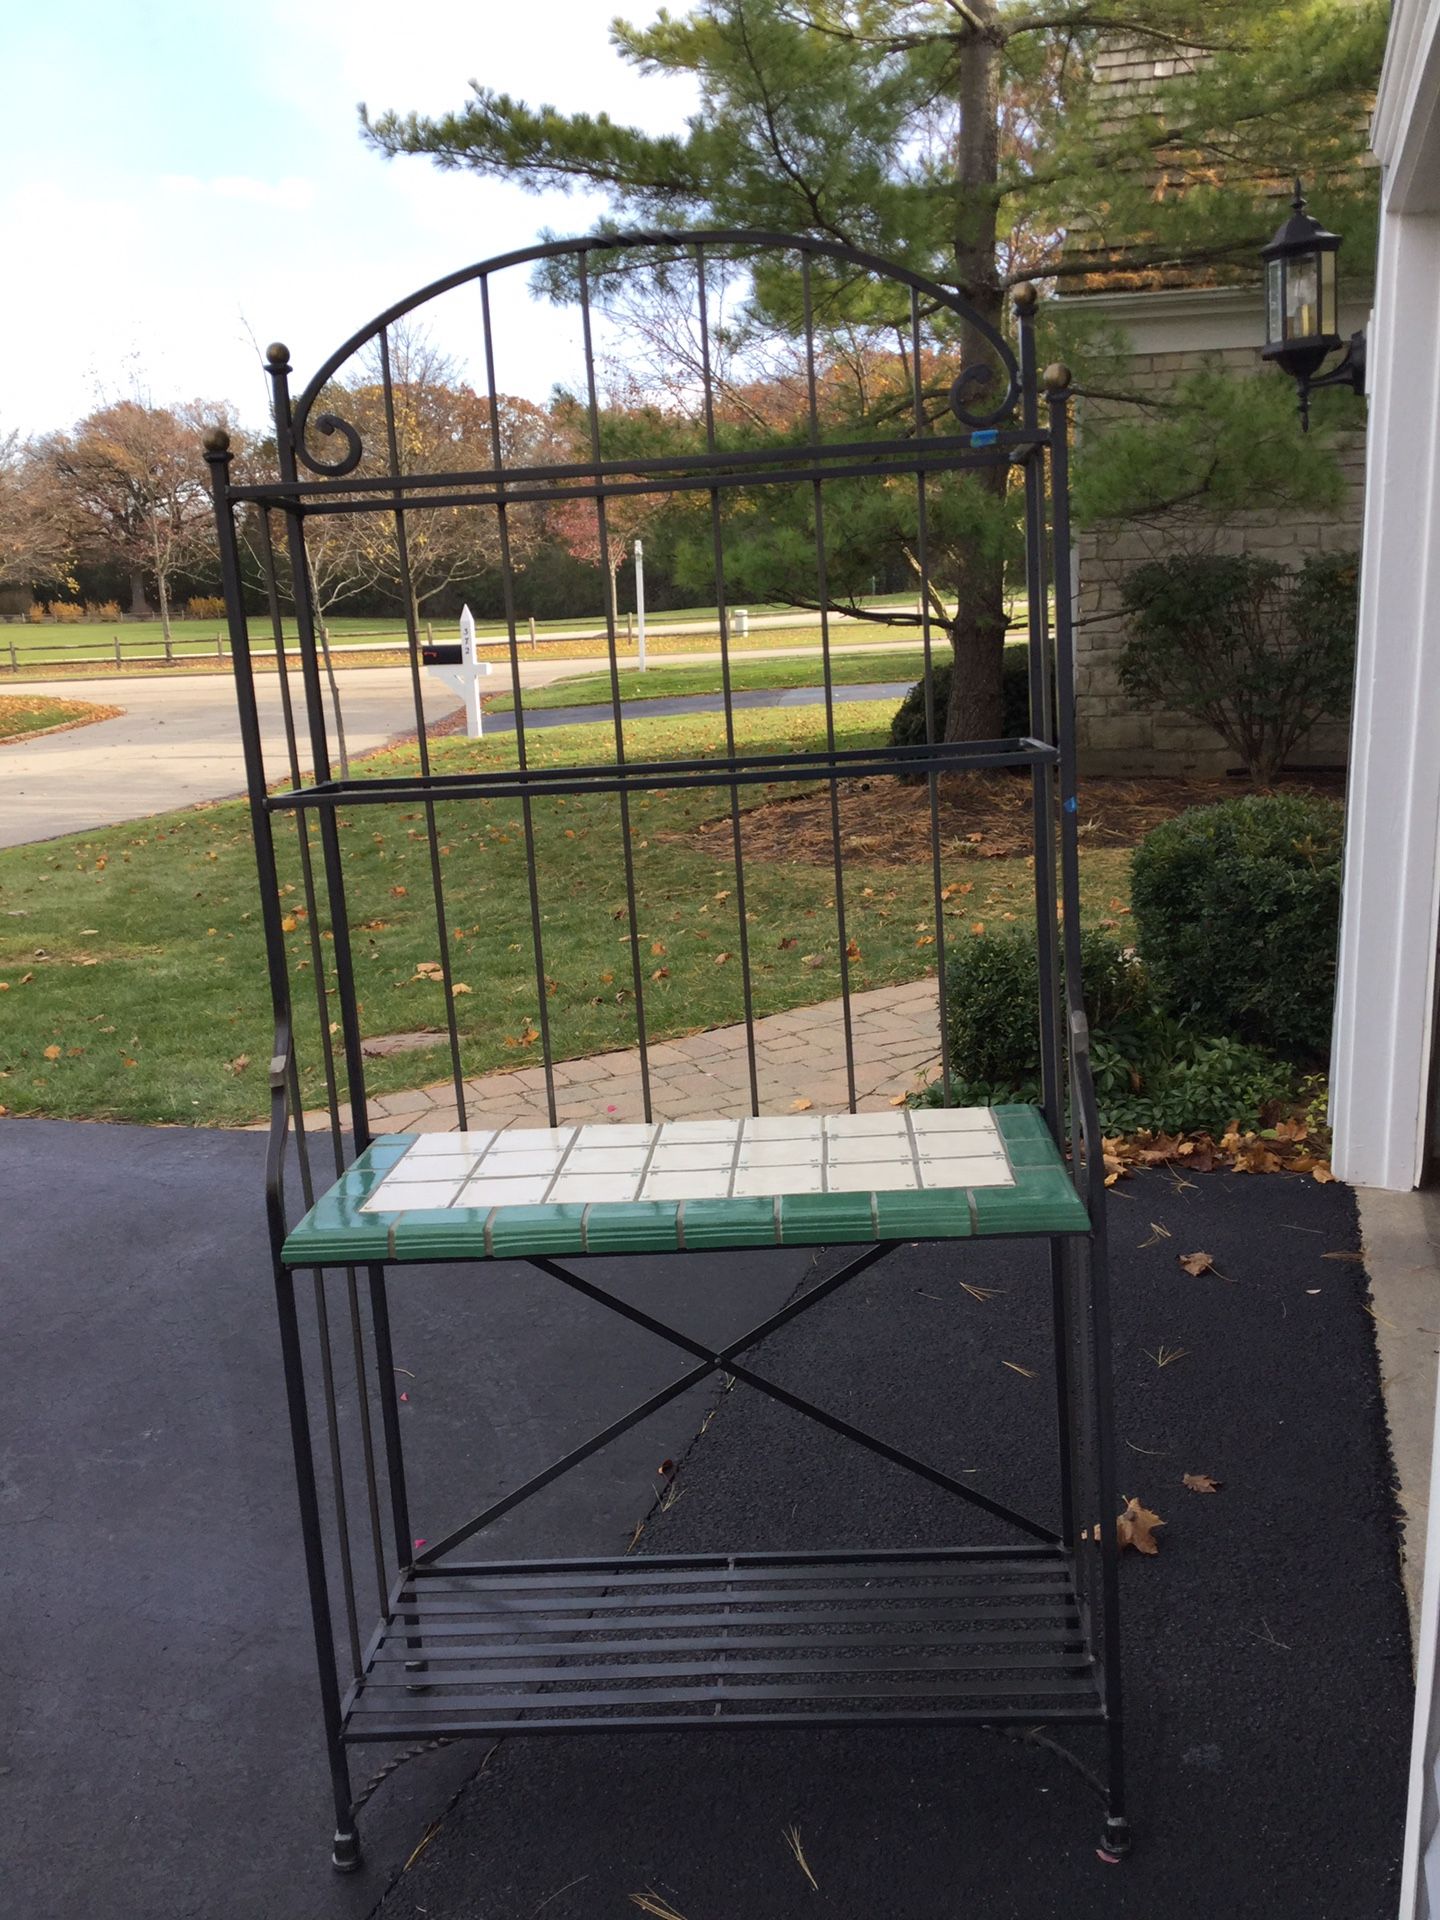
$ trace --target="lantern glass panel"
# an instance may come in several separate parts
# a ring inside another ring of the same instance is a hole
[[[1338,337],[1337,298],[1337,261],[1335,252],[1328,250],[1320,256],[1320,308],[1321,330],[1326,336]]]
[[[1266,344],[1278,345],[1284,340],[1284,267],[1281,258],[1272,258],[1266,264]]]
[[[1286,317],[1285,336],[1287,340],[1315,339],[1321,334],[1319,306],[1320,278],[1318,253],[1312,251],[1292,257],[1286,264]]]

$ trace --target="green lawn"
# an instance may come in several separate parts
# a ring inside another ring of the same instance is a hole
[[[0,624],[0,668],[9,669],[13,658],[23,670],[26,662],[41,656],[46,661],[63,656],[94,668],[114,668],[117,639],[122,661],[165,662],[164,637],[159,619],[142,621],[58,623],[12,620]],[[216,660],[229,655],[228,629],[223,619],[171,619],[172,657]],[[407,645],[403,620],[397,616],[336,616],[327,623],[335,643],[392,641],[398,651]],[[539,637],[581,629],[599,637],[583,642],[584,651],[604,650],[604,616],[600,612],[536,624]],[[683,622],[714,622],[717,610],[712,606],[651,612],[651,626]],[[256,652],[271,652],[268,617],[251,615],[251,639]],[[871,607],[913,608],[913,596],[893,595],[866,600]],[[505,645],[508,637],[503,622],[479,622],[478,634]],[[705,636],[677,636],[669,643],[664,636],[651,635],[647,644],[660,651],[666,644],[705,644]],[[456,621],[433,621],[436,638],[456,638]],[[787,614],[785,606],[751,606],[753,616]],[[297,634],[293,619],[284,620],[284,634],[292,644]],[[528,646],[528,625],[520,621],[521,644]],[[621,612],[620,633],[624,642],[627,616]],[[784,631],[763,629],[778,636],[783,645]],[[859,628],[860,637],[876,637]]]
[[[237,1124],[262,1118],[271,1031],[247,812],[242,803],[222,803],[0,854],[0,1101],[10,1112],[157,1122]],[[617,803],[612,799],[558,797],[535,805],[548,1002],[555,1052],[562,1059],[634,1044],[634,1017]],[[726,809],[721,791],[638,796],[631,820],[649,1033],[659,1039],[742,1018],[733,866],[672,837]],[[457,1011],[467,1072],[534,1064],[538,1056],[524,839],[518,803],[498,801],[438,808],[449,901]],[[342,818],[342,843],[364,1031],[370,1036],[443,1027],[443,989],[423,971],[438,960],[422,814],[412,807],[354,809]],[[833,884],[828,866],[746,860],[755,1009],[760,1015],[832,997],[839,989]],[[933,964],[933,906],[927,865],[869,868],[855,861],[847,872],[852,985],[859,989],[918,978]],[[307,1104],[320,1104],[314,953],[319,952],[326,1021],[335,1018],[328,929],[315,944],[304,916],[296,837],[282,822],[283,881]],[[958,944],[1013,913],[1024,925],[1032,884],[1026,860],[980,861],[964,851],[946,857],[947,932]],[[713,752],[722,744],[718,716],[638,722],[626,732],[632,758]],[[822,745],[820,715],[801,709],[738,713],[735,731],[744,750],[776,751]],[[438,1033],[435,1047],[373,1061],[370,1087],[381,1093],[442,1078],[447,1056]],[[1098,919],[1128,887],[1128,852],[1086,856],[1086,911]],[[431,749],[437,771],[509,764],[513,739],[443,739]],[[535,764],[568,764],[597,757],[595,726],[547,730],[530,745]],[[846,745],[879,740],[890,723],[890,703],[856,703],[841,710]],[[409,750],[396,749],[366,764],[392,772],[414,765]]]
[[[627,669],[619,675],[621,700],[630,701],[721,692],[720,665],[661,666],[643,673]],[[732,667],[731,684],[735,691],[823,686],[823,666],[818,649],[813,655],[743,661]],[[902,652],[866,653],[832,661],[832,682],[841,685],[916,681],[923,670],[923,645],[918,641],[913,649]],[[593,704],[608,704],[612,696],[609,673],[578,675],[524,693],[525,711]],[[508,692],[486,702],[487,710],[511,711],[513,698]],[[937,663],[948,658],[948,649],[936,652]]]
[[[119,710],[84,702],[42,697],[0,696],[0,743],[20,739],[29,734],[110,717]]]

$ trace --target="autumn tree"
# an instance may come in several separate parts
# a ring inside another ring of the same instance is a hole
[[[1364,260],[1373,219],[1374,180],[1361,169],[1368,99],[1380,66],[1386,12],[1377,0],[936,0],[699,0],[686,11],[611,29],[619,54],[641,72],[698,78],[702,102],[682,134],[652,135],[608,118],[530,105],[474,83],[463,107],[435,118],[394,111],[363,119],[366,136],[384,154],[429,154],[436,163],[545,188],[577,186],[606,193],[616,220],[657,228],[691,223],[797,231],[859,246],[900,262],[957,292],[986,323],[1004,326],[1008,296],[1021,284],[1082,281],[1098,260],[1137,279],[1178,267],[1218,274],[1252,269],[1254,252],[1276,222],[1277,184],[1303,171],[1316,212],[1351,238],[1348,258]],[[946,734],[986,738],[998,732],[1005,615],[1005,472],[969,479],[973,505],[955,516],[956,538],[932,553],[956,656]],[[1308,466],[1268,397],[1258,402],[1265,431],[1246,437],[1244,400],[1228,399],[1216,433],[1258,493],[1279,470],[1301,485]],[[1120,113],[1096,79],[1096,51],[1118,33],[1171,67],[1135,112]],[[876,289],[833,275],[823,287],[825,326],[904,327],[909,313],[876,311]],[[750,289],[754,327],[793,337],[801,307],[793,276],[767,272]],[[984,360],[980,335],[935,317],[929,337],[950,371]],[[1100,458],[1098,434],[1084,457]]]
[[[0,433],[0,586],[34,587],[66,578],[75,544],[66,502],[45,462],[14,433]]]
[[[144,587],[147,575],[155,581],[163,634],[169,640],[172,581],[211,554],[213,537],[213,510],[201,447],[204,433],[214,425],[229,425],[222,408],[201,401],[171,408],[154,406],[138,399],[125,399],[100,407],[69,432],[52,435],[39,442],[36,455],[47,485],[60,503],[74,536],[76,557],[115,563],[130,571],[132,613],[148,613]]]

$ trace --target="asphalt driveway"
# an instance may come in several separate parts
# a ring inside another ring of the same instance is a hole
[[[1136,1856],[1120,1868],[1096,1860],[1097,1804],[1077,1768],[1051,1748],[969,1730],[508,1741],[491,1754],[460,1744],[404,1764],[364,1809],[365,1873],[342,1881],[325,1864],[329,1824],[259,1201],[259,1136],[0,1121],[7,1391],[0,1426],[5,1738],[0,1764],[0,1865],[8,1910],[28,1920],[170,1916],[294,1920],[380,1912],[389,1920],[590,1920],[639,1912],[636,1895],[691,1920],[798,1915],[1175,1920],[1389,1920],[1403,1811],[1411,1683],[1383,1414],[1360,1267],[1354,1207],[1345,1190],[1280,1179],[1140,1177],[1113,1193],[1121,1480],[1166,1517],[1160,1557],[1123,1568]],[[766,1344],[766,1370],[898,1440],[980,1473],[988,1490],[1044,1512],[1053,1440],[1044,1409],[1044,1285],[1032,1253],[990,1242],[956,1250],[908,1248]],[[520,1476],[673,1374],[674,1354],[522,1270],[495,1266],[484,1279],[412,1269],[394,1291],[423,1531]],[[507,1524],[506,1552],[617,1552],[650,1509],[660,1461],[681,1461],[669,1511],[649,1517],[640,1550],[940,1539],[953,1524],[939,1497],[740,1389],[716,1399],[698,1388]],[[718,1339],[763,1316],[811,1272],[808,1254],[656,1260],[608,1275],[655,1311]],[[1191,1278],[1175,1255],[1209,1250],[1220,1273]],[[1219,1494],[1187,1492],[1183,1472],[1213,1474]],[[784,1836],[793,1825],[817,1885],[810,1886]]]

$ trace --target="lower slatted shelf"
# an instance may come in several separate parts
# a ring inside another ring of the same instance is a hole
[[[867,1555],[717,1555],[425,1568],[406,1576],[345,1704],[345,1737],[352,1741],[408,1740],[441,1734],[605,1730],[625,1726],[845,1724],[1101,1719],[1104,1709],[1082,1632],[1072,1568],[1060,1550],[953,1549]]]

